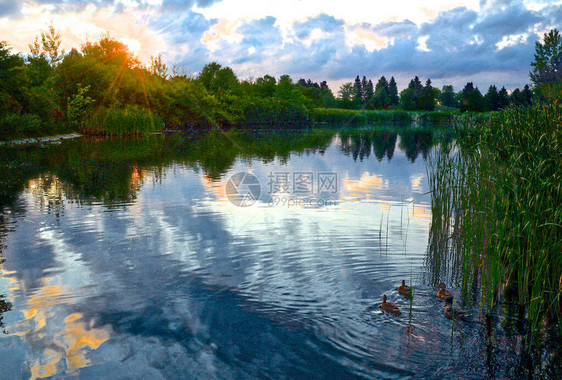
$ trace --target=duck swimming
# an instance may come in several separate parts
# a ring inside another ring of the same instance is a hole
[[[386,294],[384,295],[383,296],[383,301],[380,306],[380,309],[384,312],[390,313],[395,315],[397,316],[401,315],[401,312],[399,308],[396,304],[389,302],[387,302],[387,298]]]
[[[453,316],[455,320],[466,320],[467,316],[468,316],[468,312],[462,309],[455,308],[454,309],[452,305],[448,305],[445,310],[445,316],[450,319],[453,319]]]
[[[442,282],[440,282],[438,286],[440,289],[437,294],[440,299],[447,301],[452,301],[454,297],[453,293],[447,290],[446,289],[446,285]]]
[[[410,297],[411,299],[411,289],[409,286],[405,285],[405,280],[402,280],[402,285],[397,288],[398,292],[403,296],[409,299]]]

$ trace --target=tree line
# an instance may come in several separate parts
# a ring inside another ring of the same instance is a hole
[[[178,66],[168,67],[161,56],[152,57],[148,65],[143,65],[128,49],[126,45],[107,34],[94,42],[87,42],[78,49],[74,48],[67,52],[61,51],[61,35],[52,26],[30,43],[28,55],[13,54],[7,42],[0,42],[0,137],[6,138],[72,131],[126,134],[139,128],[146,132],[172,126],[192,127],[237,126],[295,127],[310,124],[312,111],[316,108],[432,110],[437,109],[458,109],[462,111],[493,111],[511,106],[530,105],[541,86],[556,90],[561,76],[560,63],[562,41],[556,29],[546,35],[543,43],[538,43],[530,77],[534,85],[532,90],[528,85],[509,94],[503,86],[499,91],[493,84],[484,96],[471,81],[457,94],[450,84],[436,89],[428,78],[424,85],[416,75],[399,94],[395,78],[380,77],[376,84],[365,76],[357,76],[354,82],[344,83],[335,97],[325,81],[318,83],[302,78],[296,81],[286,74],[278,78],[268,75],[256,78],[239,79],[232,69],[215,62],[205,65],[198,76],[188,76]],[[120,128],[128,122],[132,130]]]
[[[446,109],[457,109],[461,111],[486,112],[499,110],[514,106],[531,106],[533,98],[533,93],[529,85],[525,85],[522,91],[517,87],[510,95],[503,86],[499,91],[495,85],[491,85],[484,96],[476,86],[472,82],[468,82],[462,90],[456,93],[452,85],[444,85],[441,90],[432,86],[431,79],[427,79],[424,86],[417,75],[409,83],[407,87],[398,94],[397,85],[393,76],[389,81],[382,75],[373,89],[373,81],[365,76],[361,80],[358,74],[354,82],[344,83],[339,90],[336,107],[351,109],[400,109],[410,111],[432,111],[437,108]]]

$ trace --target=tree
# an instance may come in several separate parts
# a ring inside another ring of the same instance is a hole
[[[481,93],[478,88],[474,86],[472,82],[468,82],[465,86],[462,92],[462,98],[460,108],[461,112],[464,111],[484,111],[484,99]]]
[[[532,69],[530,73],[530,78],[534,85],[537,86],[546,83],[554,82],[562,80],[562,37],[557,29],[554,29],[549,32],[544,34],[543,43],[537,41],[535,44],[535,49],[534,60],[531,64]]]
[[[60,34],[56,32],[54,27],[55,26],[51,25],[47,28],[49,29],[48,33],[41,33],[41,44],[43,49],[45,53],[49,56],[51,65],[56,65],[64,56],[64,51],[59,51],[62,40]]]
[[[339,99],[343,108],[350,108],[355,92],[355,88],[353,84],[354,83],[349,82],[341,85],[338,93]]]
[[[458,107],[458,103],[455,92],[454,91],[454,87],[451,85],[444,85],[438,98],[438,99],[441,103],[441,105],[448,107]]]
[[[524,102],[524,105],[529,106],[532,104],[532,99],[533,95],[529,85],[525,85],[522,94]]]
[[[362,89],[363,100],[366,104],[367,96],[366,91],[368,84],[366,76],[363,76],[361,83]]]
[[[369,105],[372,103],[374,92],[373,84],[371,80],[372,79],[369,79],[364,88],[365,103],[368,105]]]
[[[422,90],[418,102],[417,109],[432,111],[435,107],[435,99],[439,91],[431,86],[431,80],[428,78],[425,85]]]
[[[357,75],[354,84],[354,89],[353,100],[356,105],[356,106],[360,106],[363,100],[363,90],[361,82],[359,75]]]
[[[391,106],[395,106],[398,105],[399,101],[398,91],[396,82],[394,78],[395,77],[391,77],[388,88],[390,103]]]
[[[256,79],[255,83],[256,95],[262,97],[273,97],[275,93],[276,87],[276,79],[269,75],[264,75],[266,76]]]
[[[163,79],[165,80],[167,78],[168,74],[168,68],[166,64],[164,62],[160,53],[157,57],[151,56],[150,59],[150,63],[149,70],[151,74],[158,76]]]
[[[381,109],[384,108],[387,102],[388,98],[389,89],[389,85],[385,77],[381,76],[378,81],[375,87],[375,108]]]
[[[509,96],[505,87],[502,87],[498,93],[498,109],[504,109],[508,107],[509,105]]]
[[[492,111],[496,111],[499,109],[498,98],[499,100],[497,88],[495,85],[491,85],[488,90],[488,91],[484,97],[485,97],[486,106],[488,110]]]

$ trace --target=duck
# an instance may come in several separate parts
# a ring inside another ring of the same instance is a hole
[[[445,307],[445,316],[450,319],[453,319],[453,316],[455,320],[466,320],[467,316],[468,316],[468,312],[465,310],[457,308],[453,308],[452,304]]]
[[[446,289],[446,285],[442,282],[440,282],[438,286],[439,290],[440,289],[437,294],[438,297],[445,301],[452,301],[454,297],[453,293],[447,290]]]
[[[387,298],[386,294],[384,295],[383,296],[383,301],[380,306],[380,309],[384,312],[390,313],[395,315],[397,316],[401,315],[401,312],[399,308],[396,304],[389,302],[387,302]]]
[[[402,285],[397,288],[398,292],[403,296],[409,299],[411,296],[411,289],[409,286],[405,285],[405,280],[402,280]]]

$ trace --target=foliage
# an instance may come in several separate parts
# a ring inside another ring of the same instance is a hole
[[[78,83],[78,92],[70,99],[68,103],[67,118],[70,126],[77,130],[83,129],[85,120],[85,117],[89,110],[90,106],[94,101],[89,97],[85,95],[89,92],[89,86],[83,87]]]
[[[552,29],[552,30],[544,34],[543,43],[537,41],[535,44],[535,50],[534,59],[531,63],[532,69],[530,73],[530,78],[534,85],[538,86],[544,83],[556,82],[562,80],[562,36],[557,29]]]
[[[113,136],[130,136],[146,134],[161,130],[163,125],[162,119],[154,115],[147,109],[137,106],[128,106],[124,108],[103,108],[96,111],[80,130],[83,133],[87,134]]]

